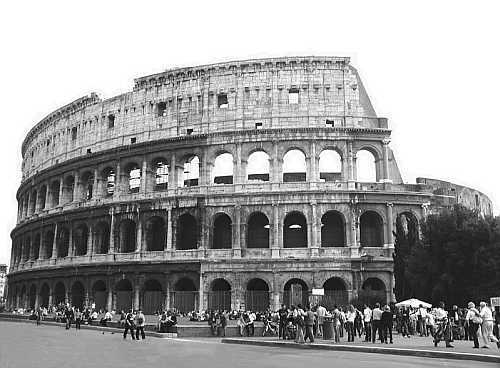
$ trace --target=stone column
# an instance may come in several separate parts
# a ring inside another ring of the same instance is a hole
[[[308,168],[308,176],[307,180],[311,182],[317,183],[320,180],[319,175],[318,158],[316,154],[316,146],[315,141],[311,141],[310,144],[310,158]]]
[[[386,207],[387,222],[386,231],[386,237],[385,246],[390,248],[394,247],[393,234],[393,203],[386,202]]]
[[[69,240],[68,253],[68,257],[73,257],[75,252],[74,253],[73,235],[73,227],[71,223],[70,223],[68,227],[69,227]]]
[[[113,295],[112,286],[110,282],[108,286],[107,305],[107,310],[109,311],[113,310]]]
[[[311,226],[310,224],[311,232],[311,238],[308,240],[311,242],[308,246],[312,249],[310,254],[313,258],[319,256],[319,249],[318,234],[319,236],[318,228],[317,207],[317,203],[315,202],[311,202]]]
[[[348,140],[347,143],[347,148],[348,180],[348,189],[355,189],[356,175],[356,169],[355,156],[353,152],[352,140]]]
[[[58,229],[58,225],[56,222],[54,229],[54,235],[52,247],[52,259],[56,259],[57,257],[57,245]]]
[[[75,172],[74,177],[73,196],[73,202],[77,202],[80,201],[81,197],[80,199],[80,185],[79,172]]]
[[[42,210],[46,210],[50,208],[50,184],[48,183],[46,183],[45,204],[44,207]]]
[[[147,168],[147,162],[146,158],[143,158],[142,165],[141,173],[140,192],[144,194],[146,193],[147,183],[148,180],[147,175],[148,177]]]
[[[272,207],[273,211],[272,230],[273,237],[271,245],[271,254],[272,258],[279,258],[280,254],[280,249],[279,251],[280,245],[279,222],[279,205],[273,202]]]
[[[233,163],[235,170],[233,168],[233,175],[235,176],[233,182],[235,184],[240,184],[244,182],[243,175],[244,177],[243,168],[241,154],[241,150],[242,148],[241,143],[237,143],[236,146],[236,154],[234,158],[233,159]]]
[[[170,161],[169,172],[169,176],[168,189],[176,189],[178,186],[178,181],[177,177],[178,177],[177,173],[176,158],[175,154],[172,153]]]
[[[170,309],[170,294],[171,288],[169,276],[170,276],[167,272],[165,275],[165,299],[164,306],[165,304],[165,309],[168,310]]]
[[[122,189],[122,173],[121,166],[120,162],[117,162],[115,175],[115,179],[113,196],[114,198],[118,198],[120,196]]]
[[[115,251],[114,239],[115,223],[114,209],[112,207],[110,210],[111,219],[110,223],[109,240],[109,245],[108,254],[113,254]]]
[[[383,177],[382,181],[385,182],[390,183],[393,181],[390,179],[389,162],[389,149],[388,144],[389,146],[390,140],[385,138],[382,142],[383,146]]]
[[[236,258],[241,258],[241,242],[240,244],[241,238],[241,206],[237,204],[234,208],[234,215],[235,219],[233,227],[234,231],[233,232],[233,257]]]
[[[168,208],[167,213],[167,230],[166,249],[167,251],[171,251],[172,249],[172,241],[173,237],[172,224],[172,208]]]
[[[133,308],[136,310],[140,308],[140,289],[139,280],[136,280],[134,287],[134,295]]]
[[[137,220],[136,242],[136,252],[141,252],[142,250],[142,226],[141,217],[139,213]]]
[[[90,258],[93,254],[93,232],[94,230],[92,224],[89,224],[88,230],[87,249],[87,256],[90,256]]]
[[[92,199],[98,199],[102,197],[102,191],[100,187],[99,172],[100,171],[96,168],[93,173],[94,178],[92,188]]]
[[[62,178],[59,182],[59,204],[57,205],[61,206],[65,203],[64,200],[64,182]]]
[[[38,258],[40,260],[42,260],[44,256],[44,251],[43,247],[44,243],[43,237],[44,239],[44,235],[43,231],[40,231],[39,251]]]
[[[207,309],[205,305],[204,298],[204,287],[205,289],[203,273],[201,268],[200,267],[199,290],[199,301],[198,310],[205,310]]]

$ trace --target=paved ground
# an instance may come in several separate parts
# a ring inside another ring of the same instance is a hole
[[[0,368],[38,368],[69,367],[73,368],[88,367],[98,367],[102,368],[117,367],[123,368],[148,366],[184,368],[202,367],[261,368],[302,368],[310,366],[317,368],[339,366],[346,368],[376,368],[447,367],[460,368],[483,367],[499,367],[495,364],[465,361],[419,358],[360,353],[319,351],[308,351],[267,347],[243,346],[223,344],[214,339],[189,340],[185,339],[159,339],[153,338],[143,341],[136,342],[129,339],[124,342],[120,335],[87,330],[73,330],[67,331],[63,328],[55,326],[43,326],[37,327],[31,324],[0,321]]]

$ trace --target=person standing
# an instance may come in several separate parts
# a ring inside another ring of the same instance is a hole
[[[365,304],[364,307],[363,314],[363,318],[365,333],[365,342],[370,342],[371,340],[372,326],[372,311],[369,306]]]
[[[333,332],[334,336],[334,340],[336,343],[340,342],[340,330],[341,318],[341,314],[339,310],[335,304],[332,314]]]
[[[66,323],[66,328],[67,330],[70,329],[71,323],[74,316],[73,309],[68,306],[66,306],[64,314],[65,315]]]
[[[305,325],[304,318],[305,313],[302,308],[300,304],[294,308],[293,314],[294,322],[296,326],[296,333],[295,342],[298,343],[302,344],[305,342],[304,339],[304,329]]]
[[[314,313],[311,309],[309,305],[308,307],[307,305],[304,319],[305,325],[305,330],[304,343],[309,337],[309,341],[314,344],[314,340],[313,327],[315,322],[315,318]]]
[[[124,328],[123,339],[126,339],[127,333],[129,330],[133,341],[134,339],[135,341],[134,328],[134,318],[132,310],[130,310],[129,313],[126,314],[124,322]]]
[[[218,336],[225,337],[227,322],[227,318],[225,310],[221,310],[219,313],[218,333]]]
[[[376,303],[374,308],[372,312],[372,343],[375,343],[376,339],[377,332],[378,330],[379,340],[383,340],[382,339],[381,320],[383,311],[380,308],[380,304]]]
[[[418,319],[418,329],[421,337],[423,336],[427,336],[426,327],[427,310],[426,309],[421,303],[419,307],[417,314],[418,313],[417,317]]]
[[[466,324],[468,331],[469,337],[473,339],[474,344],[473,348],[479,348],[478,331],[480,326],[482,322],[479,311],[475,308],[475,304],[472,302],[468,302],[468,310],[466,316]]]
[[[278,312],[279,318],[279,324],[278,337],[281,338],[285,339],[286,337],[285,330],[287,322],[288,315],[288,311],[285,304],[282,304],[281,307]]]
[[[252,311],[250,311],[248,315],[249,320],[248,327],[248,334],[253,337],[255,332],[255,328],[254,323],[256,319],[256,314]]]
[[[346,330],[348,337],[348,342],[354,342],[354,335],[355,333],[354,328],[354,324],[356,316],[356,313],[353,305],[349,305],[347,309],[345,327],[346,325]]]
[[[75,329],[81,329],[82,315],[82,313],[79,308],[76,308],[74,313],[75,325]]]
[[[388,336],[390,344],[393,344],[392,330],[393,326],[393,314],[389,306],[387,305],[386,305],[382,314],[381,320],[382,338],[382,342],[386,344],[388,343]],[[425,323],[422,325],[424,329],[425,327]]]
[[[136,340],[139,340],[139,333],[140,331],[142,340],[146,339],[145,338],[145,333],[144,329],[145,325],[145,316],[142,311],[143,310],[139,309],[138,312],[135,317],[136,331]]]
[[[493,317],[491,309],[487,305],[483,300],[480,304],[480,316],[482,319],[481,328],[481,332],[483,343],[483,348],[489,348],[489,342],[491,341],[496,343],[498,348],[500,349],[500,343],[498,339],[493,335]]]
[[[451,335],[451,326],[450,321],[448,317],[448,313],[444,310],[445,306],[444,302],[440,302],[439,307],[435,311],[436,322],[438,326],[434,336],[434,345],[436,348],[440,340],[444,340],[446,345],[445,346],[449,348],[453,348],[454,346],[450,344],[452,336]]]
[[[325,307],[320,303],[317,308],[317,323],[318,325],[317,336],[323,336],[323,329],[324,319],[326,315],[327,311]]]

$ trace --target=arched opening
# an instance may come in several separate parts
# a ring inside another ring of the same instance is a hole
[[[359,291],[359,301],[367,304],[372,305],[378,302],[382,305],[386,304],[387,302],[386,288],[384,282],[377,278],[373,277],[365,280],[362,286],[362,290]]]
[[[94,185],[94,176],[90,171],[86,171],[82,176],[81,181],[81,198],[86,201],[91,200],[93,197]]]
[[[292,149],[285,154],[283,158],[283,182],[305,182],[307,169],[306,164],[306,160],[305,156],[303,152],[297,149]]]
[[[319,163],[320,181],[330,182],[341,181],[342,179],[342,161],[341,157],[337,151],[328,149],[321,152],[319,158]]]
[[[407,241],[410,246],[414,244],[417,239],[418,241],[419,235],[419,225],[418,220],[414,214],[410,212],[402,212],[397,216],[396,221],[396,237],[403,237]]]
[[[32,247],[32,259],[36,260],[39,259],[39,253],[40,249],[41,237],[40,233],[39,233],[34,236]]]
[[[212,249],[231,249],[232,245],[232,222],[229,216],[223,213],[216,216],[213,226],[213,238]]]
[[[23,286],[20,293],[20,298],[19,303],[20,307],[24,308],[28,308],[27,292],[26,288],[27,287],[23,285]]]
[[[80,224],[74,229],[73,234],[73,243],[74,255],[77,256],[81,256],[87,254],[88,232],[88,228],[86,224]]]
[[[102,221],[97,224],[94,237],[95,251],[98,254],[107,254],[109,251],[110,232],[110,228],[107,222]]]
[[[373,211],[367,211],[362,214],[360,218],[360,239],[362,247],[379,247],[383,245],[383,223],[382,219],[379,214]]]
[[[47,188],[44,184],[40,189],[39,194],[38,207],[40,211],[44,210],[45,209],[46,201],[46,196]]]
[[[50,288],[45,282],[40,289],[39,299],[39,303],[41,307],[47,307],[49,306]]]
[[[362,149],[363,150],[358,151],[356,155],[357,180],[359,182],[376,182],[377,180],[376,160],[374,155],[370,151]]]
[[[165,222],[163,218],[158,216],[153,216],[147,220],[146,225],[146,245],[148,251],[163,251],[166,243],[166,229]]]
[[[28,307],[33,310],[35,309],[36,303],[36,294],[37,296],[36,290],[36,286],[32,284],[29,290],[28,301]]]
[[[120,222],[119,229],[119,248],[121,253],[130,253],[136,251],[136,223],[129,219],[125,219]]]
[[[46,231],[43,237],[43,257],[44,259],[48,259],[52,257],[53,248],[54,236],[54,232],[51,230],[47,230],[49,231]]]
[[[197,221],[191,214],[185,213],[178,218],[177,225],[177,237],[176,248],[179,250],[197,249],[198,231]]]
[[[145,282],[144,287],[143,297],[142,304],[142,309],[145,314],[153,314],[157,312],[162,310],[163,304],[163,296],[162,287],[159,281],[154,279],[150,279]]]
[[[95,308],[97,311],[104,310],[107,308],[107,290],[106,283],[102,280],[98,280],[93,284],[92,289],[93,300],[95,304]]]
[[[36,211],[37,196],[37,192],[36,190],[32,192],[30,200],[30,208],[29,212],[30,214],[34,214]]]
[[[69,231],[66,227],[60,226],[58,230],[57,239],[57,257],[59,258],[63,258],[68,256],[69,244]]]
[[[348,295],[347,288],[345,282],[341,278],[337,277],[332,277],[325,281],[323,285],[324,291],[324,295],[322,299],[324,305],[327,309],[331,310],[335,305],[340,306],[346,306],[348,303]]]
[[[172,305],[182,313],[190,312],[196,309],[196,303],[198,294],[197,289],[195,283],[191,279],[187,277],[183,277],[176,282],[174,286],[173,301]]]
[[[51,203],[51,207],[55,207],[59,205],[60,203],[59,192],[60,194],[60,181],[53,181],[50,186],[50,193]]]
[[[208,297],[208,310],[224,310],[228,311],[231,310],[231,287],[229,283],[224,279],[218,278],[211,283],[210,290]]]
[[[306,283],[300,279],[294,278],[286,282],[284,286],[283,303],[289,306],[292,305],[296,305],[301,304],[303,309],[308,303],[308,288]]]
[[[74,177],[72,176],[67,176],[64,181],[64,186],[63,191],[66,203],[73,202],[74,198],[74,184],[75,186]]]
[[[305,216],[299,212],[292,212],[286,215],[284,222],[283,237],[283,244],[284,248],[307,248],[307,225]]]
[[[53,299],[56,306],[61,304],[65,304],[66,302],[66,289],[63,283],[59,282],[55,285],[54,290]]]
[[[247,311],[264,312],[268,310],[269,306],[269,287],[267,283],[263,280],[259,278],[255,278],[248,281],[245,296],[245,308]]]
[[[31,238],[30,236],[26,236],[25,238],[24,253],[24,257],[23,261],[27,261],[30,260],[31,256]]]
[[[168,189],[169,171],[169,165],[167,164],[165,159],[156,159],[153,164],[154,169],[155,173],[155,190],[164,190]]]
[[[132,309],[133,294],[133,290],[132,285],[130,281],[126,279],[122,279],[117,283],[115,287],[116,295],[116,312],[123,311],[127,311]]]
[[[247,248],[269,248],[269,232],[270,226],[269,221],[266,215],[260,212],[255,212],[250,215],[248,222],[247,244]]]
[[[345,228],[344,221],[342,216],[339,212],[335,211],[328,211],[322,216],[321,221],[321,247],[341,247],[345,246]]]
[[[248,181],[261,182],[266,182],[270,180],[270,166],[269,162],[270,158],[266,152],[262,151],[256,151],[251,154],[248,158],[247,167],[247,177]]]
[[[213,175],[213,184],[233,184],[233,158],[232,154],[226,152],[221,154],[217,156],[214,162]]]
[[[132,163],[127,166],[126,172],[128,176],[128,182],[129,192],[132,193],[138,193],[140,189],[141,181],[141,171],[140,166],[134,163]]]
[[[104,182],[103,194],[106,196],[111,196],[113,195],[115,190],[116,176],[115,171],[113,168],[109,167],[105,169],[104,169],[102,173],[102,175]]]
[[[192,156],[187,159],[184,163],[184,167],[182,179],[182,185],[186,187],[197,186],[199,185],[199,160],[198,156]]]
[[[77,281],[73,285],[71,289],[71,305],[82,310],[84,306],[85,302],[85,291],[84,287],[81,282]]]

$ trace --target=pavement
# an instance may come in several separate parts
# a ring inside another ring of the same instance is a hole
[[[147,338],[143,341],[124,340],[120,334],[94,330],[67,330],[57,325],[36,326],[35,324],[0,321],[0,368],[47,368],[60,367],[83,368],[92,367],[109,368],[113,367],[128,368],[143,366],[190,368],[201,366],[205,368],[215,367],[220,368],[303,368],[311,365],[317,368],[340,366],[344,368],[380,368],[447,367],[460,368],[483,367],[487,368],[494,367],[498,368],[498,363],[490,363],[377,354],[340,351],[316,350],[281,349],[265,346],[252,346],[221,344],[219,339],[210,338],[200,339],[159,339]]]

